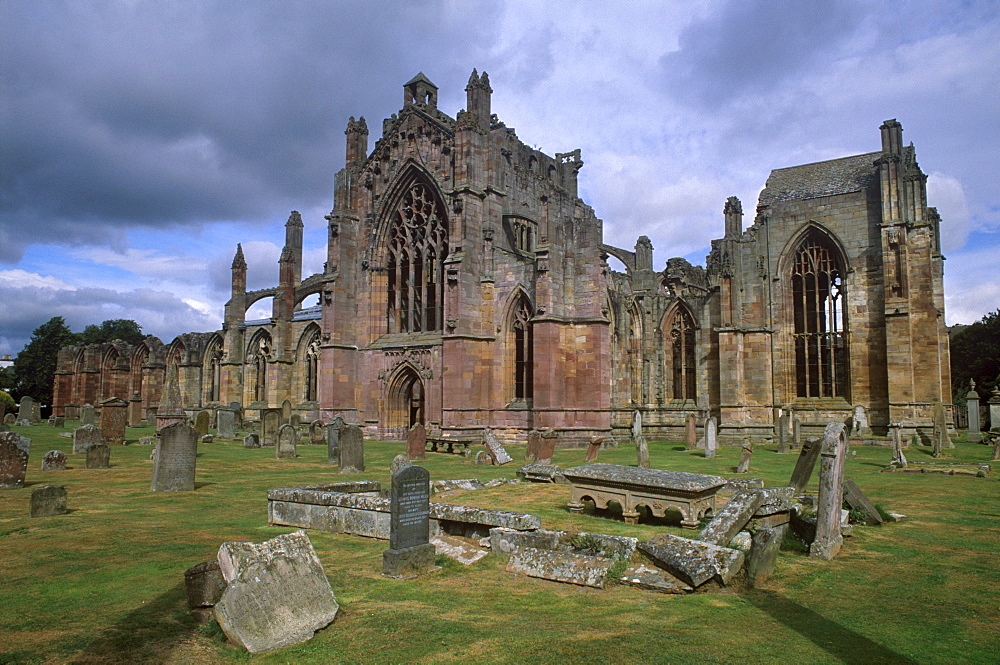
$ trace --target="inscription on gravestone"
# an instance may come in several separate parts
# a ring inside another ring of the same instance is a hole
[[[428,471],[421,466],[404,466],[393,474],[390,507],[390,548],[383,553],[383,575],[399,578],[412,576],[434,567],[435,547],[429,543],[430,484]]]
[[[197,446],[200,434],[196,429],[184,423],[176,423],[160,429],[160,441],[157,445],[151,487],[151,491],[193,491],[195,487],[195,472],[197,453]]]

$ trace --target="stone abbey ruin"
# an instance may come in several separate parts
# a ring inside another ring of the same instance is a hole
[[[488,427],[503,441],[524,442],[532,430],[555,430],[560,446],[584,446],[596,439],[628,441],[636,411],[648,438],[682,440],[692,418],[699,428],[715,417],[720,443],[777,441],[781,424],[799,423],[804,433],[819,435],[829,421],[845,422],[861,406],[872,431],[884,435],[897,422],[905,435],[930,441],[936,405],[951,403],[948,336],[945,331],[939,217],[926,200],[926,178],[896,119],[881,125],[881,147],[873,152],[772,171],[746,230],[740,200],[729,198],[704,268],[675,257],[655,271],[650,240],[643,235],[630,250],[604,243],[601,219],[577,196],[577,178],[583,162],[579,149],[549,156],[528,146],[492,112],[490,79],[474,71],[467,85],[467,107],[452,117],[437,107],[437,88],[421,73],[404,85],[404,108],[382,123],[381,137],[370,151],[366,119],[348,121],[345,167],[337,173],[324,271],[302,277],[302,219],[295,211],[288,220],[276,287],[247,291],[247,266],[239,245],[232,266],[232,292],[220,331],[182,334],[168,344],[151,336],[135,347],[119,342],[60,350],[54,389],[54,415],[75,419],[84,405],[122,398],[143,418],[156,414],[168,368],[176,367],[181,404],[190,413],[236,402],[252,420],[288,400],[304,422],[342,418],[373,438],[402,439],[411,426],[422,423],[443,438],[476,436]],[[247,308],[268,297],[274,304],[270,319],[247,321]],[[624,263],[625,273],[609,268],[609,256]],[[303,301],[318,294],[319,306],[302,308]]]

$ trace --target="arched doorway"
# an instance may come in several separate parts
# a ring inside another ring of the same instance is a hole
[[[424,424],[424,390],[422,382],[416,371],[411,367],[404,367],[397,375],[389,391],[387,427],[392,428],[407,429],[418,423]]]

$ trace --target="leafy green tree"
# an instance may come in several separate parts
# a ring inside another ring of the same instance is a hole
[[[5,407],[5,413],[10,413],[14,412],[16,403],[9,393],[3,390],[0,390],[0,403],[3,403]]]
[[[15,385],[15,378],[12,367],[10,368],[0,368],[0,390],[7,391],[14,389]]]
[[[15,391],[19,398],[23,396],[30,396],[40,403],[48,405],[52,403],[53,381],[59,349],[65,346],[79,343],[78,335],[72,333],[61,316],[56,316],[34,330],[29,342],[14,359],[13,369],[16,383]]]
[[[94,324],[88,325],[80,335],[80,343],[89,344],[109,342],[118,339],[135,346],[142,341],[145,336],[141,330],[141,326],[133,320],[115,319],[102,322],[99,326]]]
[[[986,400],[997,385],[1000,372],[1000,309],[986,315],[979,321],[963,329],[952,338],[950,344],[953,398],[958,403],[965,403],[965,395],[969,388],[970,379],[976,380],[976,392],[980,395],[981,403]]]

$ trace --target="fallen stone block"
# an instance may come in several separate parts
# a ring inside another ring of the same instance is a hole
[[[780,487],[776,488],[766,488],[758,491],[763,495],[763,502],[754,515],[754,517],[761,517],[789,511],[794,503],[790,500],[794,497],[794,490],[789,487]]]
[[[764,502],[766,496],[760,491],[751,491],[739,491],[730,500],[715,516],[701,532],[698,539],[714,545],[724,546],[729,544],[737,533],[743,529]]]
[[[694,588],[661,569],[643,564],[636,564],[627,569],[621,578],[621,582],[637,588],[669,594],[684,594],[693,592]]]
[[[568,553],[560,551],[532,548],[519,548],[512,553],[506,571],[521,573],[532,577],[598,588],[603,588],[608,571],[613,564],[613,560],[609,558]]]
[[[212,609],[219,600],[226,587],[226,582],[223,577],[217,559],[200,563],[184,572],[186,594],[188,607],[199,622],[204,622],[211,618]]]
[[[789,527],[787,524],[778,527],[758,529],[752,536],[752,542],[745,566],[747,583],[752,587],[758,586],[770,578],[774,571],[779,550]]]
[[[593,553],[603,556],[624,559],[631,559],[635,552],[638,544],[638,538],[595,533],[580,532],[570,537],[570,546],[579,552],[581,544],[599,550]]]
[[[566,532],[556,530],[540,529],[529,531],[522,531],[504,527],[490,528],[490,545],[493,552],[505,559],[510,557],[516,550],[524,548],[547,549],[554,550],[558,548]]]
[[[337,600],[309,539],[304,531],[297,531],[260,543],[226,542],[219,549],[218,562],[227,586],[215,607],[215,616],[220,626],[229,639],[253,653],[275,650],[308,640],[314,633],[330,624],[336,617],[339,607]]]
[[[430,542],[434,545],[436,554],[442,554],[467,566],[472,564],[486,556],[490,551],[476,546],[454,537],[444,535],[440,535],[431,539]]]
[[[455,490],[475,490],[482,489],[486,486],[478,479],[459,479],[455,480],[440,480],[432,481],[432,492],[436,493]]]
[[[878,525],[884,523],[883,519],[875,506],[853,480],[849,479],[845,479],[843,484],[844,496],[844,500],[850,508],[856,512],[864,523],[870,525]]]
[[[725,586],[743,567],[745,554],[741,551],[692,540],[669,534],[660,534],[638,545],[638,549],[651,558],[658,566],[692,586],[697,587],[713,579]]]
[[[526,481],[534,482],[555,483],[560,482],[557,478],[561,479],[561,482],[566,482],[560,471],[560,467],[556,465],[537,463],[539,464],[525,464],[517,470],[516,475],[520,478]]]

